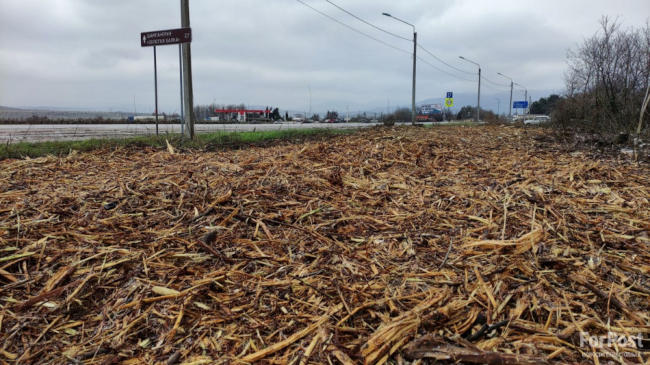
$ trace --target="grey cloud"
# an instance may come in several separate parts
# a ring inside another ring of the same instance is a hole
[[[192,46],[196,103],[243,102],[254,104],[272,104],[294,109],[304,108],[307,98],[307,88],[311,86],[314,105],[326,108],[384,107],[386,103],[406,105],[410,99],[410,56],[384,46],[355,33],[323,17],[293,0],[190,0],[194,40]],[[152,107],[153,89],[152,50],[139,47],[139,32],[178,27],[180,7],[178,0],[20,0],[0,0],[0,105],[47,105],[107,108],[130,107],[134,96],[141,108]],[[481,62],[485,77],[500,84],[508,83],[495,72],[507,73],[531,89],[534,97],[562,89],[566,50],[595,32],[600,14],[619,15],[626,26],[643,24],[650,13],[650,5],[646,0],[610,1],[494,1],[464,0],[454,1],[424,0],[401,2],[385,0],[332,0],[354,13],[394,33],[410,38],[410,27],[382,16],[384,11],[416,23],[421,44],[457,68],[474,72],[474,67],[457,59],[460,54]],[[446,72],[442,72],[422,62],[418,62],[418,100],[438,98],[447,90],[470,95],[476,90],[476,75],[456,72],[420,51],[420,57]],[[176,47],[161,47],[159,51],[160,95],[163,111],[178,109],[178,56]],[[379,32],[353,19],[322,0],[303,0],[316,8],[407,52],[411,51],[412,44]],[[507,99],[509,90],[487,83],[484,88],[486,103],[496,104],[495,98]]]

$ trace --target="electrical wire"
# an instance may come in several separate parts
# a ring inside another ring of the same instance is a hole
[[[392,45],[384,41],[374,37],[347,24],[319,10],[313,7],[301,0],[295,0],[298,2],[314,11],[327,18],[353,31],[388,47],[406,54],[411,54],[411,52],[402,49],[398,47]]]
[[[477,80],[470,80],[460,76],[452,74],[436,66],[422,58],[418,56],[417,59],[421,62],[443,73],[461,80],[474,83]]]
[[[367,21],[349,11],[329,0],[324,0],[328,3],[349,15],[362,22],[378,30],[395,37],[404,40],[411,42],[412,40],[398,35],[394,33],[390,32]],[[456,67],[446,62],[421,45],[418,45],[418,47],[431,56],[439,62],[457,71],[467,74],[473,75],[474,73],[463,70]],[[418,57],[419,60],[425,63],[439,71],[448,75],[458,78],[462,80],[470,81],[466,79],[450,73],[435,66],[429,63],[422,58]]]
[[[466,74],[474,74],[474,72],[471,72],[460,69],[448,63],[441,59],[431,52],[419,44],[418,47],[438,61],[455,70]]]
[[[397,38],[407,41],[412,42],[413,40],[396,34],[379,27],[367,21],[356,15],[336,4],[329,0],[324,0],[333,6],[360,21],[380,31],[390,35]]]
[[[334,22],[370,39],[375,41],[383,45],[403,53],[411,55],[412,53],[384,41],[351,26],[315,8],[301,0],[295,0],[299,3]],[[370,23],[348,11],[329,0],[325,0],[325,1],[358,20],[378,30],[404,40],[411,41],[410,39],[403,37],[385,30]],[[477,80],[471,80],[451,73],[434,65],[418,55],[417,59],[421,62],[435,69],[440,72],[463,81],[475,83]],[[472,75],[473,73],[458,68],[444,61],[422,46],[420,44],[418,47],[439,62],[455,70],[463,73]],[[502,85],[491,81],[482,76],[482,79],[498,86],[502,86]]]
[[[490,89],[492,90],[501,93],[506,91],[502,89],[499,89],[488,84],[483,83],[481,87],[484,88]]]
[[[510,88],[510,85],[500,84],[490,80],[486,78],[482,75],[481,78],[482,80],[487,82],[495,86],[503,88]]]

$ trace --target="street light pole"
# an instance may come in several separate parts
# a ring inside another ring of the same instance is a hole
[[[416,123],[416,108],[415,104],[416,92],[416,72],[417,50],[417,33],[414,25],[396,17],[395,17],[388,13],[382,13],[382,15],[389,17],[406,24],[411,26],[413,29],[413,41],[414,45],[413,58],[412,86],[412,116],[411,120],[413,125],[417,124]]]
[[[513,79],[499,72],[497,74],[510,80],[511,81],[510,86],[511,87],[510,94],[510,107],[509,118],[512,119],[512,115],[513,95],[513,91],[514,83]]]
[[[313,116],[312,111],[312,96],[311,87],[312,86],[308,85],[309,97],[309,113],[310,119]],[[307,119],[307,116],[305,116],[305,119]]]
[[[477,103],[476,120],[477,124],[480,120],[480,103],[481,83],[481,65],[464,57],[459,55],[459,58],[475,65],[478,67],[478,99]]]

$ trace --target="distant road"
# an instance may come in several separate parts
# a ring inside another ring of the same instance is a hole
[[[104,125],[82,124],[78,125],[0,125],[0,143],[83,140],[94,138],[124,138],[136,136],[155,134],[156,129],[155,124],[126,124]],[[297,123],[279,123],[275,124],[195,124],[196,133],[221,131],[226,132],[249,131],[259,131],[299,129],[329,128],[333,129],[364,128],[379,125],[378,123],[342,123],[338,124],[312,123],[301,124]],[[180,125],[160,124],[158,133],[181,133]]]

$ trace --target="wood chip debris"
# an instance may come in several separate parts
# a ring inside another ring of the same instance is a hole
[[[215,152],[191,152],[165,148],[111,149],[53,157],[0,161],[0,364],[112,364],[208,364],[231,363],[301,364],[467,363],[518,364],[577,363],[648,363],[650,357],[650,171],[647,165],[570,150],[550,142],[545,130],[508,127],[401,128],[368,129],[351,135],[299,143]],[[598,346],[588,339],[613,333],[639,339],[640,346]]]

